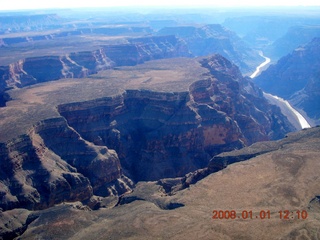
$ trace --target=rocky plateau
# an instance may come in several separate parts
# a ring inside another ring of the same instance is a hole
[[[318,105],[319,62],[318,57],[319,38],[301,46],[253,80],[248,75],[262,62],[267,44],[280,57],[276,46],[291,35],[298,42],[308,38],[316,32],[319,18],[316,10],[296,16],[297,8],[287,9],[291,14],[283,16],[281,9],[264,12],[260,9],[222,11],[214,9],[127,9],[124,14],[119,8],[95,9],[82,9],[0,12],[0,239],[258,239],[320,239],[320,196],[318,180],[320,127],[300,130],[295,114],[282,104],[280,109],[265,97],[267,92],[286,98],[315,125],[319,122]],[[303,35],[292,34],[295,29],[302,29]]]
[[[280,138],[294,129],[277,107],[268,104],[261,91],[246,78],[242,77],[238,68],[219,54],[211,57],[195,59],[182,58],[153,61],[130,67],[120,67],[103,71],[89,78],[79,79],[64,79],[8,91],[11,99],[5,107],[1,108],[1,113],[4,117],[10,112],[8,118],[2,119],[1,172],[1,207],[4,211],[16,208],[23,208],[31,210],[44,209],[66,201],[80,201],[94,209],[100,206],[102,198],[116,196],[132,191],[133,184],[139,181],[153,181],[165,178],[182,177],[188,173],[207,166],[211,158],[220,153],[241,148],[254,142]],[[12,117],[12,112],[17,112],[17,116]]]

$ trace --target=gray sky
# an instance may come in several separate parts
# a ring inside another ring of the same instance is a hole
[[[320,0],[268,0],[264,1],[252,0],[210,0],[163,0],[157,1],[135,0],[118,0],[114,1],[106,0],[91,0],[87,1],[77,0],[1,0],[0,6],[0,10],[34,9],[49,8],[64,8],[87,7],[99,7],[122,6],[182,6],[189,7],[197,4],[197,6],[206,6],[210,5],[215,6],[280,6],[320,6]]]

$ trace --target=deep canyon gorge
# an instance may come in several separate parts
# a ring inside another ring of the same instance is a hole
[[[265,50],[272,60],[276,58],[278,45],[294,32],[295,24],[318,24],[318,17],[304,18],[278,15],[276,10],[254,17],[247,17],[247,12],[203,10],[186,12],[136,13],[130,11],[126,14],[111,11],[60,11],[61,16],[52,13],[17,16],[13,13],[0,14],[0,181],[0,239],[125,239],[212,239],[212,235],[219,239],[317,239],[319,225],[319,194],[318,178],[320,129],[315,125],[319,122],[318,67],[319,40],[316,27],[301,27],[305,38],[315,35],[313,40],[268,66],[270,59],[264,56]],[[213,210],[228,211],[234,210],[238,214],[235,219],[213,219]],[[306,117],[312,127],[306,130],[299,122],[289,103]],[[286,222],[278,212],[292,210],[291,218]],[[304,219],[297,219],[296,211],[307,213]],[[242,212],[252,213],[252,219],[243,219]],[[261,212],[270,213],[269,219],[261,219]],[[275,99],[271,94],[282,96],[284,100]]]

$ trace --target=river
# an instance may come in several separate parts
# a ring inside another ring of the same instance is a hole
[[[265,59],[265,61],[258,66],[253,74],[250,75],[250,78],[254,78],[261,72],[262,68],[271,62],[271,59],[267,57],[264,56],[262,51],[259,51],[259,55]]]
[[[296,128],[301,127],[301,129],[305,128],[309,128],[311,127],[307,120],[295,109],[294,109],[288,101],[276,96],[264,92],[264,96],[270,101],[270,100],[274,103],[280,107],[284,115],[286,115],[289,120]],[[262,50],[258,53],[266,60],[258,66],[253,74],[249,75],[252,79],[256,77],[262,70],[262,68],[271,62],[270,58],[264,56]],[[293,122],[291,122],[295,120],[291,117],[294,116],[298,122],[298,124]]]

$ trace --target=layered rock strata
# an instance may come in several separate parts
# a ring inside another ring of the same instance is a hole
[[[195,60],[187,59],[175,59],[156,61],[152,64],[146,64],[135,67],[126,67],[105,71],[110,78],[87,79],[88,84],[79,82],[75,84],[73,80],[40,84],[31,88],[15,90],[16,96],[4,110],[19,110],[30,107],[34,110],[32,118],[39,120],[22,135],[1,144],[1,181],[2,186],[0,208],[7,210],[19,207],[30,209],[43,209],[62,202],[73,201],[82,201],[94,209],[103,201],[96,197],[119,196],[132,190],[133,182],[144,180],[157,180],[170,177],[182,177],[188,173],[207,166],[211,158],[220,153],[241,148],[254,142],[280,138],[293,129],[277,107],[269,105],[259,89],[246,78],[242,77],[238,68],[220,55],[214,55],[210,57]],[[105,97],[99,98],[94,95],[87,101],[73,102],[75,94],[78,99],[85,99],[78,94],[91,94],[104,86],[119,90],[105,92]],[[122,74],[134,76],[125,80],[114,77]],[[6,115],[15,123],[20,122],[20,118],[14,118],[10,115]],[[120,90],[128,86],[136,86],[136,89]],[[179,69],[187,64],[191,69]],[[119,80],[119,85],[114,84],[115,79]],[[44,109],[49,111],[43,116]],[[69,88],[61,89],[70,84]],[[165,91],[155,91],[161,88]],[[62,92],[68,96],[61,96]]]
[[[31,210],[47,208],[59,203],[67,201],[84,201],[88,200],[95,194],[103,196],[119,195],[130,190],[132,183],[122,175],[122,171],[118,157],[116,153],[106,147],[99,147],[82,139],[73,129],[68,126],[63,118],[56,118],[43,121],[35,125],[33,129],[27,134],[1,145],[1,165],[0,169],[1,173],[1,188],[0,192],[1,196],[0,207],[4,210],[16,208],[26,208]]]
[[[128,44],[112,45],[108,45],[94,51],[75,52],[60,56],[46,56],[25,58],[9,65],[0,67],[0,92],[8,88],[17,87],[22,87],[38,83],[61,79],[62,78],[82,78],[102,70],[109,69],[116,66],[132,66],[149,60],[185,56],[191,56],[188,49],[182,41],[173,36],[134,38],[128,40]]]
[[[211,25],[197,26],[189,26],[167,27],[161,29],[156,33],[159,35],[174,35],[184,40],[193,55],[198,56],[206,56],[212,54],[219,54],[223,56],[228,59],[239,67],[241,71],[245,74],[252,72],[258,64],[264,60],[259,56],[258,52],[252,49],[233,32],[225,28],[221,25],[217,24],[209,24]]]
[[[177,239],[198,238],[200,234],[203,239],[212,239],[212,235],[220,239],[236,239],[240,236],[246,239],[254,239],[258,236],[262,239],[297,239],[302,238],[317,239],[319,226],[319,190],[318,183],[319,151],[320,127],[303,130],[289,135],[284,139],[274,142],[264,142],[258,143],[251,147],[220,155],[220,160],[243,159],[248,157],[247,161],[229,165],[224,170],[211,174],[189,188],[169,196],[163,192],[163,188],[154,182],[139,182],[132,193],[122,197],[117,207],[112,208],[101,211],[90,211],[84,206],[78,203],[60,205],[46,210],[31,212],[21,209],[0,212],[0,236],[13,238],[18,236],[22,239],[32,239],[36,235],[43,238],[91,239],[113,237],[117,239],[128,239],[172,238]],[[213,211],[232,211],[236,212],[236,218],[213,219]],[[289,209],[289,217],[284,217],[285,209]],[[171,178],[171,184],[177,180]],[[250,212],[248,217],[245,212]]]
[[[78,28],[75,30],[61,30],[60,32],[54,31],[50,33],[45,34],[41,35],[41,34],[37,35],[31,34],[27,36],[13,37],[9,37],[3,36],[5,37],[0,38],[0,47],[5,47],[23,43],[34,43],[38,41],[48,41],[66,37],[74,36],[89,35],[96,35],[117,36],[140,35],[149,34],[153,32],[150,27],[143,27],[121,26],[116,26],[114,27],[105,27],[83,28]],[[74,25],[69,27],[74,28]],[[60,26],[55,26],[58,27]]]
[[[127,174],[136,181],[143,180],[155,180],[165,177],[176,177],[206,166],[211,157],[222,152],[241,148],[254,142],[279,138],[292,129],[286,118],[283,117],[279,109],[268,104],[262,96],[262,92],[246,79],[242,77],[238,69],[232,63],[220,56],[200,60],[203,67],[208,68],[210,73],[189,86],[189,92],[176,92],[170,93],[145,90],[127,90],[123,95],[79,103],[63,104],[58,107],[58,111],[83,138],[97,145],[107,146],[118,153],[121,163]]]

